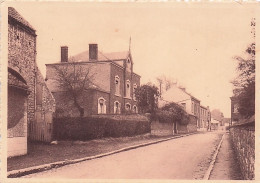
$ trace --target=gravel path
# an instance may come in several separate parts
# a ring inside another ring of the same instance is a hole
[[[210,176],[210,180],[241,180],[243,179],[241,175],[241,173],[238,162],[236,158],[234,150],[231,143],[230,135],[228,132],[224,137],[223,142],[220,148],[216,161]]]

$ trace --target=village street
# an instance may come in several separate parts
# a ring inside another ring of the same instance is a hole
[[[55,169],[25,176],[27,178],[75,178],[98,179],[202,179],[209,166],[211,160],[216,148],[218,145],[224,132],[220,131],[221,132],[210,132],[200,133],[180,138],[175,139],[160,143],[139,148],[104,157],[75,164],[70,165]]]

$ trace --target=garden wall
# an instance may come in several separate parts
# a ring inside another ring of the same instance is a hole
[[[157,120],[155,120],[151,122],[151,133],[152,135],[163,136],[173,135],[174,134],[173,132],[174,128],[173,123],[162,123]]]
[[[151,131],[151,126],[149,121],[147,117],[140,115],[94,115],[82,118],[74,118],[70,117],[64,118],[54,118],[54,139],[59,140],[87,140],[100,138],[107,137],[114,137],[133,136],[152,132]]]
[[[187,128],[188,132],[196,132],[197,130],[197,117],[192,115],[189,115],[189,125],[188,123]]]
[[[242,174],[244,178],[245,179],[249,180],[253,180],[255,177],[254,170],[255,172],[255,123],[256,122],[252,121],[247,123],[232,125],[234,126],[230,126],[230,131],[231,137],[233,144],[239,163]]]

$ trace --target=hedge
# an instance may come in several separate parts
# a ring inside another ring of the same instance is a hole
[[[100,138],[107,137],[119,137],[139,135],[141,134],[148,133],[151,131],[150,123],[146,116],[139,115],[94,115],[86,117],[83,118],[77,117],[58,118],[54,118],[53,123],[54,127],[53,136],[55,140],[87,140]]]

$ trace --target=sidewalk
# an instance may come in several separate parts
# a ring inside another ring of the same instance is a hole
[[[239,166],[233,147],[232,148],[231,140],[229,132],[227,132],[224,137],[223,141],[218,154],[212,171],[210,175],[209,180],[243,180]]]

